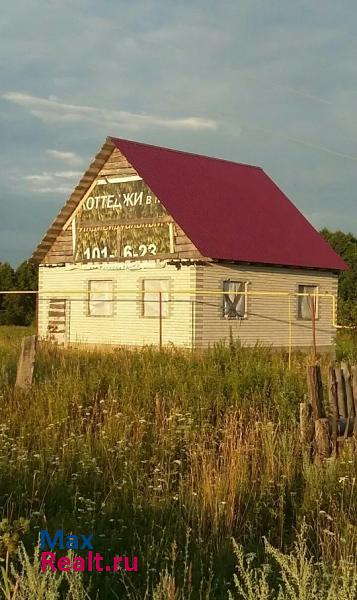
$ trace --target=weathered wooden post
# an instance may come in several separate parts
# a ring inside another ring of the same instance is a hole
[[[328,383],[329,397],[329,401],[331,409],[332,423],[332,449],[334,454],[337,454],[337,447],[338,425],[338,417],[337,390],[337,385],[335,371],[334,367],[330,365],[329,370],[329,379]]]
[[[323,400],[323,392],[320,367],[316,365],[308,367],[307,373],[309,393],[311,404],[300,404],[300,436],[302,442],[307,443],[312,437],[311,446],[315,452],[315,459],[321,461],[329,457],[333,453],[336,457],[342,444],[353,435],[355,439],[355,447],[357,440],[357,365],[349,367],[345,361],[340,365],[330,365],[328,372],[328,390],[330,409],[328,417],[326,418]],[[311,435],[311,418],[313,418],[313,432]]]
[[[308,385],[310,401],[313,411],[315,420],[325,417],[325,412],[323,398],[323,391],[321,375],[321,370],[319,365],[311,365],[307,367]]]
[[[329,429],[329,422],[327,418],[321,418],[315,421],[315,436],[316,454],[316,458],[321,461],[325,459],[330,457],[331,451]]]
[[[300,436],[301,442],[305,445],[309,445],[312,443],[314,436],[314,427],[313,412],[311,404],[307,402],[302,402],[304,403],[300,403]]]
[[[310,365],[307,369],[309,394],[315,422],[315,434],[314,438],[315,454],[315,458],[321,460],[329,457],[331,453],[331,446],[329,430],[329,421],[326,417],[324,405],[323,390],[321,374],[321,369],[319,365]]]
[[[22,339],[20,355],[18,360],[16,381],[15,386],[15,390],[26,390],[31,386],[36,352],[36,343],[37,339],[35,334]]]
[[[355,414],[355,418],[353,434],[357,442],[357,365],[353,365],[351,369],[352,377],[352,385],[354,402]]]
[[[345,385],[346,398],[347,404],[347,413],[353,418],[355,415],[355,409],[354,405],[352,385],[351,378],[351,374],[348,366],[346,362],[341,362],[341,368],[343,373]]]
[[[351,375],[347,363],[343,362],[341,364],[341,369],[343,374],[344,382],[344,386],[346,402],[347,412],[347,418],[344,435],[344,439],[346,439],[350,432],[350,427],[351,425],[353,430],[354,415],[354,404],[352,388],[351,381]]]
[[[313,444],[315,429],[314,425],[313,410],[311,404],[308,402],[300,403],[300,440],[304,449],[307,451],[309,460],[311,461],[313,454]]]
[[[335,370],[337,386],[337,396],[339,415],[343,417],[343,418],[347,418],[347,408],[345,400],[345,395],[344,384],[342,375],[342,371],[340,367],[336,365]]]

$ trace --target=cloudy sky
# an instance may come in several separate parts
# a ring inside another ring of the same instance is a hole
[[[135,0],[14,0],[2,4],[0,27],[0,260],[8,260],[15,266],[30,254],[107,135],[112,135],[221,157],[262,166],[312,222],[315,226],[357,232],[357,6],[355,0],[219,0]]]

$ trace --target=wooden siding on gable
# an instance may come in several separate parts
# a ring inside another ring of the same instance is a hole
[[[78,207],[90,190],[94,181],[101,178],[110,177],[140,176],[119,149],[115,148],[108,154],[108,150],[106,147],[106,158],[100,166],[98,157],[92,164],[90,168],[81,180],[86,182],[86,191],[79,197],[76,192],[75,201],[72,196],[65,208],[62,212],[66,217],[61,226],[53,225],[47,234],[45,240],[42,244],[42,247],[47,249],[43,259],[41,260],[42,264],[65,264],[74,262],[73,249],[73,238],[72,229],[69,221],[73,213],[78,210]],[[202,259],[201,254],[179,226],[174,222],[174,252],[169,255],[165,255],[165,258],[182,259]],[[99,165],[95,173],[93,166],[95,163]],[[147,257],[148,261],[153,259]],[[91,176],[87,175],[91,172]]]
[[[175,223],[174,230],[174,245],[178,258],[183,259],[191,258],[200,259],[202,258],[202,255],[180,227]]]
[[[127,160],[123,154],[116,148],[115,148],[106,162],[102,168],[99,172],[98,177],[113,176],[123,176],[138,175],[137,171],[134,168]]]
[[[72,227],[66,230],[62,230],[56,239],[53,243],[50,249],[47,253],[43,261],[44,264],[73,263],[73,246]]]

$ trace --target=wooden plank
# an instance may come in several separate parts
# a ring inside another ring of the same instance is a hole
[[[328,419],[324,418],[320,418],[315,421],[315,438],[316,460],[322,461],[330,457],[331,451],[329,431],[329,424]]]
[[[52,250],[47,254],[48,257],[53,256],[58,256],[62,255],[67,256],[71,256],[73,253],[72,249],[70,249],[67,247],[68,248],[63,248]]]
[[[310,402],[312,406],[315,420],[325,417],[325,413],[323,399],[323,391],[321,375],[321,369],[319,365],[311,365],[307,367],[307,374]]]
[[[125,175],[137,175],[137,171],[133,168],[131,167],[113,163],[112,165],[109,165],[101,170],[99,174],[99,177],[113,176],[116,174],[124,176]]]
[[[72,232],[70,230],[70,234],[68,235],[59,234],[52,244],[51,249],[57,246],[68,245],[70,244]]]
[[[353,427],[355,415],[354,414],[354,405],[352,388],[351,379],[351,375],[348,366],[346,362],[341,362],[341,369],[343,376],[346,402],[347,410],[347,418],[344,436],[345,440],[353,431]]]
[[[15,390],[26,390],[31,386],[36,352],[36,336],[32,335],[22,339],[20,355],[18,360],[16,381],[15,386]]]
[[[55,251],[59,251],[63,249],[61,248],[65,248],[67,250],[71,248],[71,241],[73,240],[65,239],[61,241],[56,241],[53,245],[50,251],[50,252]]]
[[[314,429],[313,410],[311,404],[305,402],[300,404],[300,439],[303,444],[311,444],[313,440],[314,436]]]
[[[346,362],[341,362],[341,369],[343,374],[344,380],[347,408],[347,412],[349,417],[354,418],[355,412],[353,396],[352,385],[351,374],[348,366]]]
[[[353,365],[351,368],[352,378],[352,386],[354,402],[355,416],[355,420],[353,434],[357,441],[357,365]]]
[[[195,246],[190,242],[186,243],[181,245],[175,244],[175,248],[176,252],[197,252],[197,250]]]
[[[201,254],[197,250],[194,250],[190,251],[183,251],[177,252],[179,258],[188,258],[186,259],[193,258],[203,258]]]
[[[64,315],[64,310],[52,310],[50,309],[48,314],[49,314],[50,319],[52,317],[63,317]]]
[[[347,408],[345,396],[344,382],[343,380],[342,371],[340,367],[336,365],[335,371],[337,386],[337,396],[339,415],[347,419]]]
[[[331,409],[332,429],[332,450],[334,454],[337,454],[337,447],[338,425],[338,415],[337,392],[337,385],[334,367],[330,365],[329,370],[329,381],[328,385],[329,395],[329,400]]]
[[[175,236],[175,244],[179,245],[184,244],[190,243],[192,244],[191,240],[185,235],[180,234]]]

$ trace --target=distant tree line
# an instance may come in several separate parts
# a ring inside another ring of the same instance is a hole
[[[0,262],[0,325],[22,325],[26,326],[32,324],[35,318],[36,304],[36,295],[7,295],[1,294],[1,291],[16,290],[37,290],[38,268],[25,260],[15,271],[9,263]]]
[[[350,233],[345,233],[341,231],[332,232],[325,228],[320,233],[332,247],[344,260],[349,265],[349,270],[341,272],[339,279],[338,316],[338,320],[340,324],[357,326],[357,238]]]

